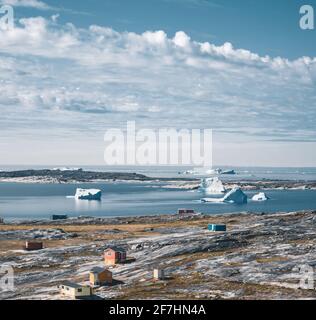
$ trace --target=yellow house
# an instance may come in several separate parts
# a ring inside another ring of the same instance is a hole
[[[107,269],[106,269],[99,267],[95,267],[91,269],[89,275],[90,285],[95,286],[95,285],[99,285],[112,284],[112,272]]]
[[[61,295],[67,296],[74,299],[79,298],[88,297],[92,295],[92,289],[88,286],[82,285],[75,283],[67,281],[65,281],[58,286]]]

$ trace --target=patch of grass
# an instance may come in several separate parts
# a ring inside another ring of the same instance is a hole
[[[286,261],[290,260],[286,257],[276,256],[272,257],[266,257],[258,258],[255,260],[259,263],[269,263],[278,262]]]

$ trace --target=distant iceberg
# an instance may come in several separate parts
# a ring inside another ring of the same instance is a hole
[[[196,168],[192,170],[188,170],[183,172],[182,174],[184,174],[189,175],[187,174],[194,175],[219,175],[224,170],[217,168],[218,169],[214,169],[209,167],[199,167],[201,168]]]
[[[269,199],[264,192],[260,192],[262,193],[259,193],[255,195],[252,197],[252,201],[267,201]]]
[[[102,195],[102,194],[101,190],[97,189],[85,189],[77,188],[76,191],[75,198],[81,200],[100,200]]]
[[[248,200],[248,198],[246,194],[238,187],[233,189],[229,192],[222,198],[204,198],[200,200],[203,202],[224,203],[246,204]]]
[[[200,168],[196,168],[192,170],[188,170],[183,172],[182,174],[189,175],[229,175],[234,175],[236,174],[235,170],[224,170],[220,168],[213,169],[213,168],[202,167]]]
[[[218,169],[213,169],[209,170],[208,174],[209,173],[210,174],[225,175],[234,175],[236,174],[235,170],[224,170],[220,168],[216,168]]]
[[[236,174],[235,170],[223,170],[225,171],[221,171],[220,174],[225,175],[235,175]]]
[[[210,169],[206,171],[206,174],[213,175],[220,174],[222,171],[222,169],[218,168],[216,169]]]
[[[200,187],[206,194],[221,194],[226,192],[226,190],[223,185],[222,181],[217,177],[213,177],[215,178],[210,178],[202,179],[202,181]]]
[[[82,168],[78,168],[62,167],[61,168],[55,167],[57,168],[53,168],[52,171],[63,171],[61,172],[68,171],[83,171],[83,170]]]

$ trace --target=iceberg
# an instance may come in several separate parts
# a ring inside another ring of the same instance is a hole
[[[200,186],[206,194],[221,194],[226,192],[226,190],[223,185],[222,181],[217,177],[213,177],[215,178],[210,178],[202,179],[201,186]]]
[[[76,191],[75,198],[81,200],[100,200],[101,198],[102,193],[101,190],[97,189],[85,189],[77,188]]]
[[[248,199],[247,195],[238,187],[239,188],[235,188],[230,191],[222,198],[204,198],[200,200],[203,202],[224,203],[246,204]]]
[[[220,174],[225,175],[235,175],[236,174],[235,170],[223,170],[225,171],[221,171]]]
[[[267,201],[269,199],[264,192],[260,192],[262,193],[259,193],[255,195],[252,197],[252,201]]]
[[[243,204],[247,203],[247,195],[241,190],[242,189],[238,187],[233,189],[224,196],[223,201],[226,202],[230,202],[238,204]]]
[[[202,198],[200,201],[202,202],[215,203],[224,203],[223,198]]]
[[[219,174],[223,171],[220,169],[213,169],[209,167],[198,167],[200,168],[195,168],[192,170],[188,170],[183,172],[183,174],[189,175],[187,174],[194,175],[202,175],[200,176],[209,175],[214,175]]]
[[[222,170],[223,169],[217,168],[215,169],[210,169],[206,171],[206,174],[211,175],[217,175],[221,174]]]
[[[83,171],[83,169],[82,168],[78,168],[62,167],[61,168],[55,167],[57,168],[53,168],[52,171],[63,171],[61,172],[70,171]]]

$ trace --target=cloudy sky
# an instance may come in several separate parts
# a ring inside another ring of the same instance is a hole
[[[77,1],[0,0],[0,5],[9,4],[14,7],[15,27],[11,30],[0,30],[0,164],[103,165],[104,137],[107,128],[124,128],[126,121],[135,120],[138,128],[202,128],[214,130],[214,160],[217,165],[272,166],[316,166],[316,31],[304,31],[299,28],[299,8],[306,1],[292,0],[239,0],[107,0]],[[316,4],[316,0],[309,0],[309,4]]]

